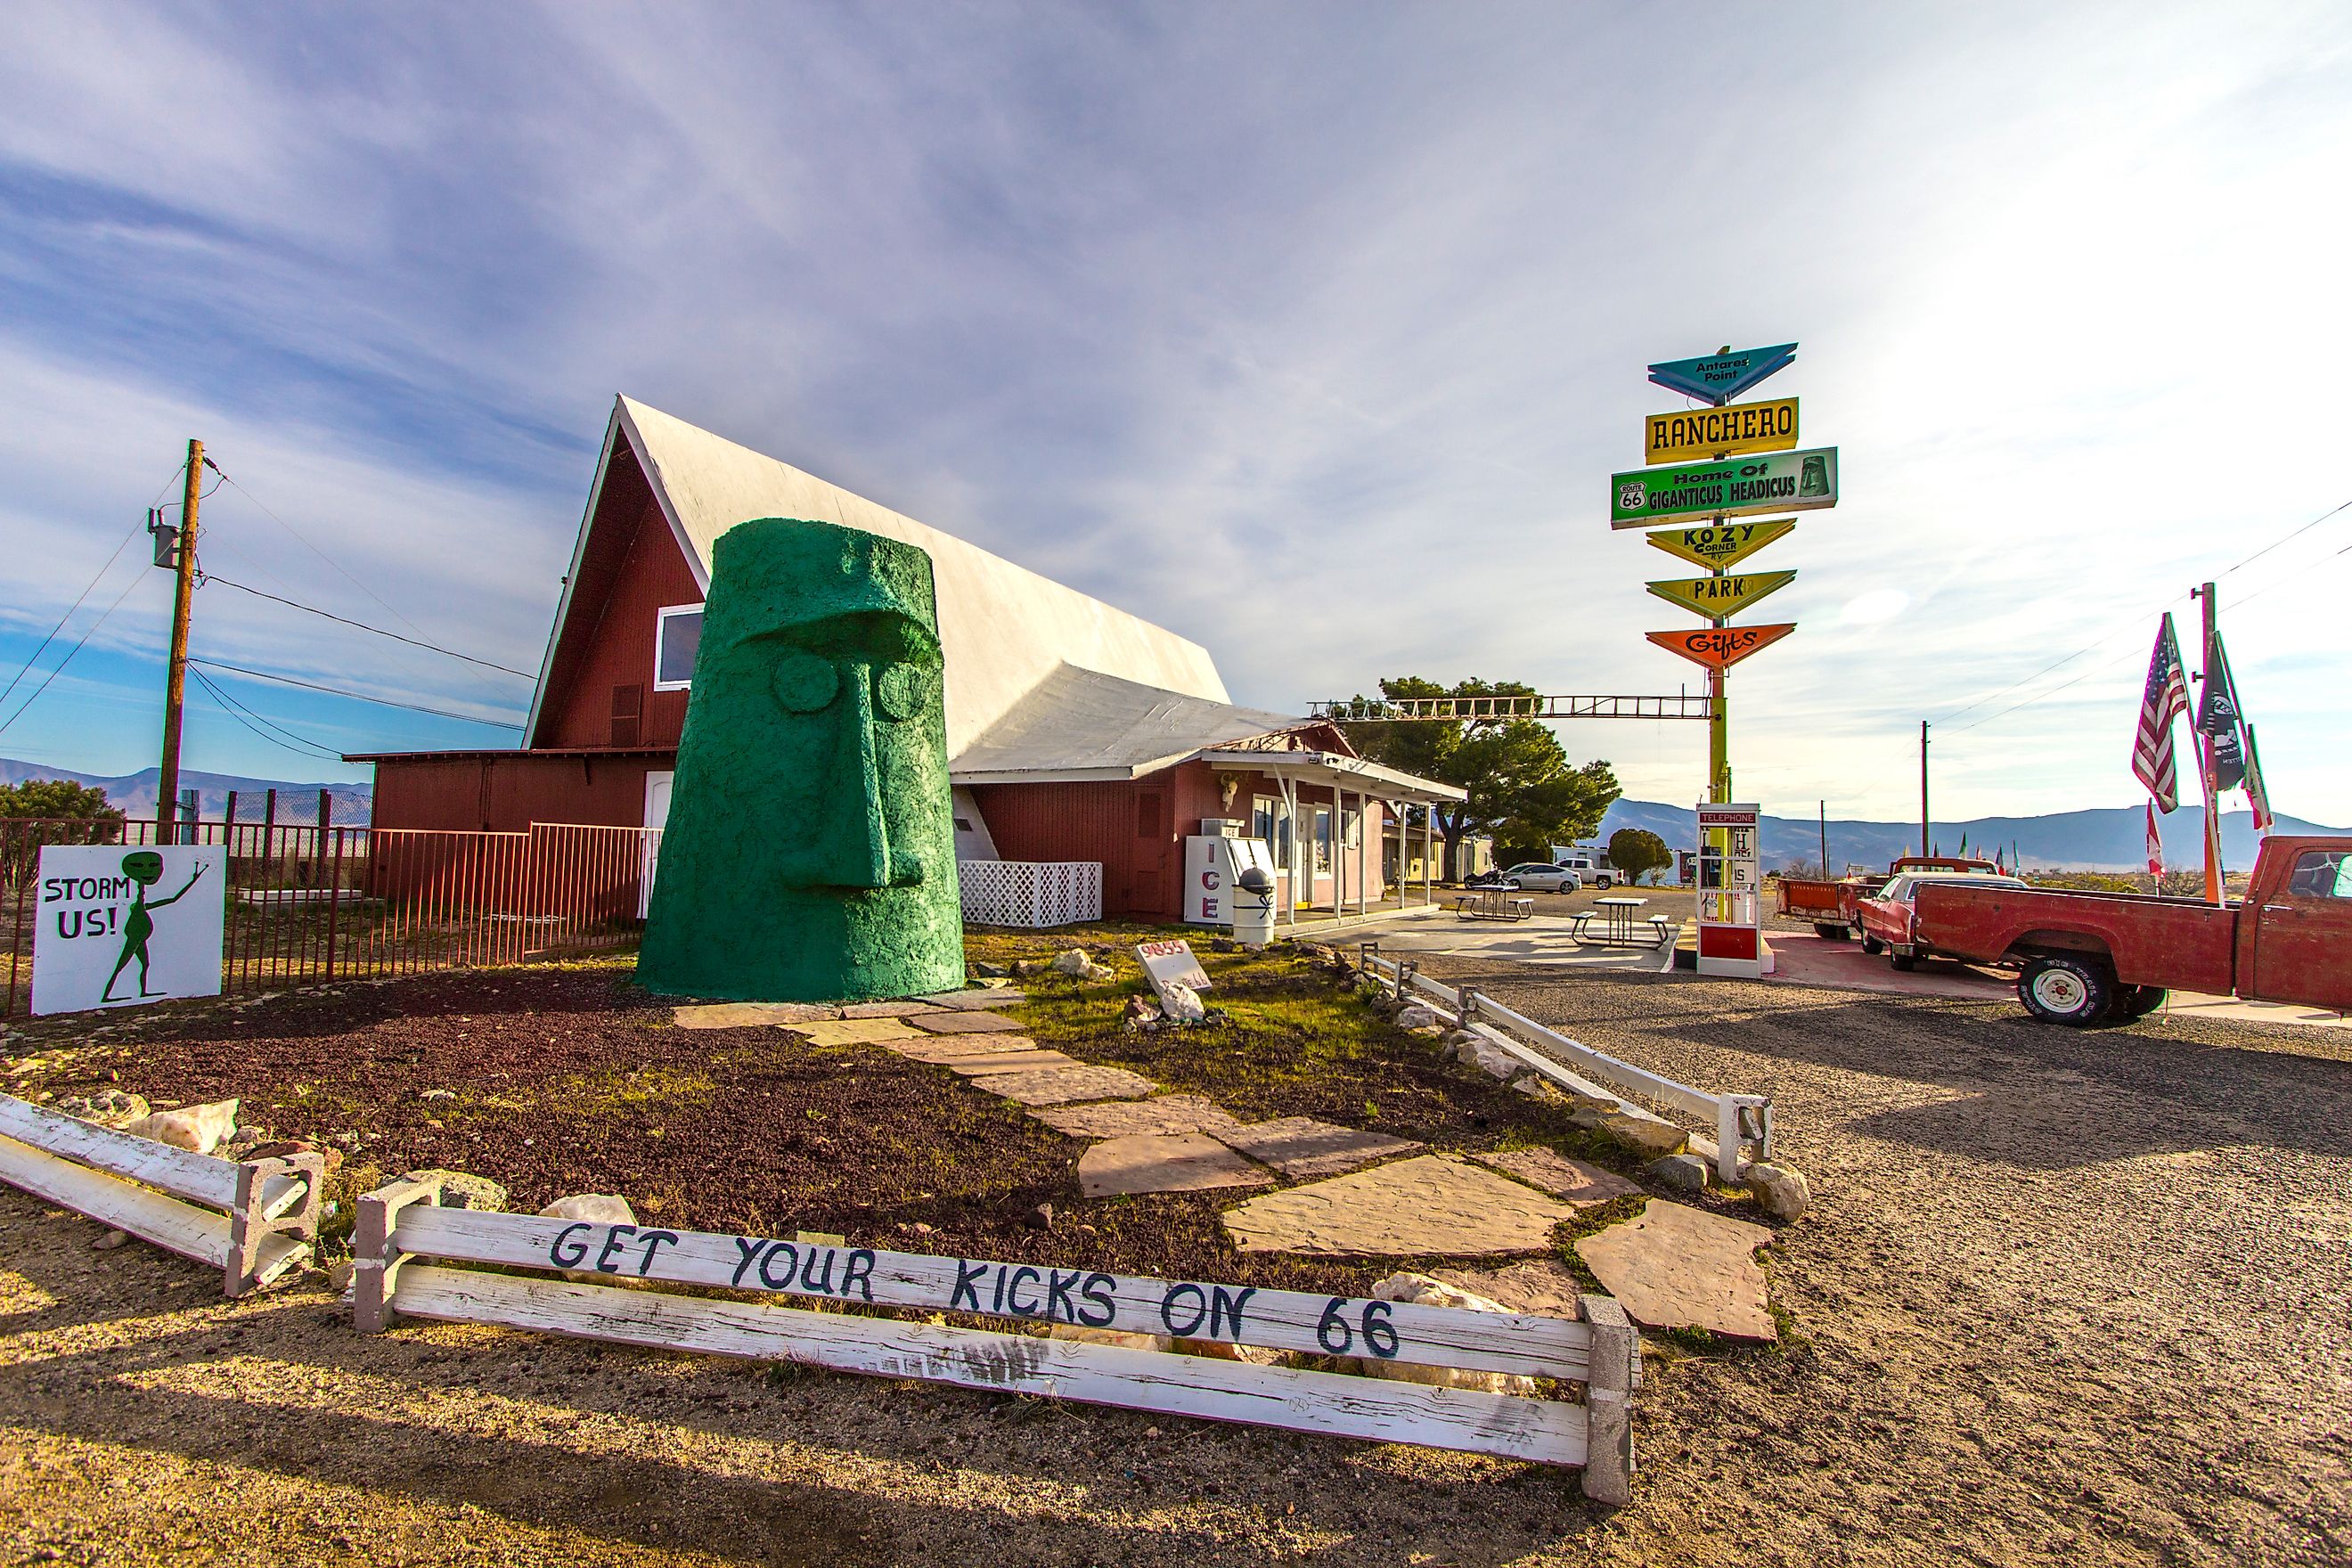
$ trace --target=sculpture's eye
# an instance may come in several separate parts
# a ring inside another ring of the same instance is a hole
[[[772,690],[780,705],[790,713],[812,713],[822,710],[832,701],[838,689],[838,676],[832,661],[806,651],[794,651],[784,654],[778,661],[772,675]]]
[[[934,673],[916,664],[899,663],[887,666],[875,672],[874,686],[877,708],[891,721],[905,721],[918,718],[928,710],[933,695]]]

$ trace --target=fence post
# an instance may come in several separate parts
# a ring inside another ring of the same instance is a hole
[[[325,982],[331,984],[335,977],[339,913],[344,844],[342,828],[321,827],[322,836],[331,833],[333,840],[333,864],[329,875],[329,898],[324,972]],[[326,858],[322,851],[321,859],[323,869]]]

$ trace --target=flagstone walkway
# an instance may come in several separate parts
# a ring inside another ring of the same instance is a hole
[[[675,1022],[688,1029],[778,1026],[819,1046],[869,1044],[964,1077],[975,1089],[1021,1103],[1038,1122],[1089,1142],[1076,1163],[1080,1191],[1088,1198],[1278,1186],[1227,1211],[1223,1224],[1241,1249],[1330,1256],[1498,1258],[1548,1252],[1553,1228],[1585,1209],[1643,1192],[1627,1179],[1544,1148],[1458,1155],[1430,1152],[1422,1142],[1297,1116],[1246,1124],[1202,1095],[1171,1092],[1132,1070],[1090,1064],[1038,1045],[996,1009],[1025,1002],[1025,994],[1006,987],[839,1007],[801,1004],[719,1004],[676,1008]],[[1776,1337],[1754,1251],[1772,1236],[1766,1228],[1654,1198],[1637,1218],[1579,1240],[1576,1251],[1637,1321],[1651,1327],[1697,1327],[1748,1338]],[[1486,1274],[1447,1270],[1441,1277],[1518,1309],[1575,1316],[1576,1280],[1555,1261],[1538,1258]]]

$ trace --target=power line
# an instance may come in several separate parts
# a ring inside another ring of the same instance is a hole
[[[2028,676],[1942,715],[1936,722],[1944,723],[2013,691],[2123,636],[2130,635],[2145,616],[2095,640]],[[2226,577],[2265,554],[2324,523],[2339,513],[2352,508],[2352,500],[2338,505],[2215,574],[2214,581]],[[2071,680],[2051,690],[2054,692],[2074,683]],[[2003,712],[2016,710],[2014,706]]]
[[[459,653],[451,649],[362,623],[212,574],[205,574],[199,571],[199,582],[207,584],[216,583],[256,596],[379,636],[478,666],[535,680],[537,673],[515,668]]]
[[[209,668],[386,707],[397,708],[483,725],[520,731],[524,727],[520,723],[486,719],[474,715],[393,700],[214,660],[195,658],[192,656],[187,662],[192,665],[204,665]]]
[[[139,532],[143,524],[134,524],[101,568],[24,663],[5,689],[0,689],[0,703],[4,703],[82,605]],[[150,517],[173,482],[179,479],[186,466],[184,458],[163,482],[150,503]]]
[[[43,680],[7,720],[0,722],[0,732],[5,732],[34,703],[140,584],[142,578],[135,573],[121,593]]]
[[[257,737],[283,750],[317,760],[341,761],[341,753],[312,742],[238,703],[201,670],[192,669],[190,673],[227,713]],[[275,730],[281,740],[268,731]]]
[[[208,456],[204,462],[226,482],[235,488],[274,522],[389,614],[421,635],[421,629],[338,563],[288,522],[269,509],[246,487],[221,470]]]

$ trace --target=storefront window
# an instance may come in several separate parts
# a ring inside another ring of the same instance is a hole
[[[1318,875],[1329,873],[1332,866],[1332,812],[1330,807],[1319,805],[1312,808],[1311,829],[1311,841],[1313,858],[1313,871]]]

